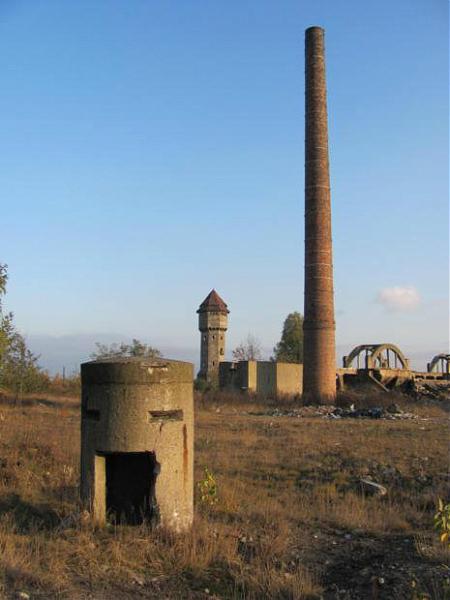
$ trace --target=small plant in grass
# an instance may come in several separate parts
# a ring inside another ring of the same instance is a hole
[[[214,476],[206,466],[204,469],[204,477],[197,484],[198,489],[200,494],[200,499],[203,504],[211,506],[215,505],[218,501],[218,487]]]
[[[444,504],[444,502],[440,497],[438,500],[438,510],[434,516],[434,527],[438,532],[440,537],[440,541],[444,544],[450,548],[450,503]]]
[[[427,593],[421,590],[419,584],[414,578],[411,583],[412,593],[412,600],[430,600],[430,595]]]

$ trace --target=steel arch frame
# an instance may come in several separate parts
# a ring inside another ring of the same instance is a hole
[[[399,348],[393,344],[387,343],[381,344],[364,344],[357,346],[351,351],[349,355],[344,357],[344,368],[352,368],[352,363],[356,358],[359,369],[359,358],[362,354],[364,357],[364,368],[391,368],[389,365],[383,366],[382,361],[382,355],[385,350],[387,352],[388,362],[389,360],[389,351],[393,354],[396,366],[394,368],[409,370],[408,360]],[[400,363],[401,367],[398,367],[398,363]],[[377,366],[377,360],[379,364]]]
[[[449,373],[450,369],[450,354],[442,353],[434,356],[430,363],[428,363],[427,368],[428,372],[439,372],[436,368],[438,365],[440,361],[442,361],[446,363],[446,370],[441,372],[448,373]]]

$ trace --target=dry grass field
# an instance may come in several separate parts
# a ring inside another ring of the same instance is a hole
[[[176,536],[160,530],[150,531],[144,526],[95,529],[78,505],[79,407],[77,399],[54,397],[29,397],[16,407],[5,395],[0,398],[0,598],[45,599],[217,598],[432,599],[450,598],[448,554],[439,543],[431,524],[438,497],[448,498],[448,422],[445,401],[431,403],[395,398],[402,408],[416,414],[418,418],[401,420],[323,418],[308,406],[304,416],[270,416],[271,407],[236,397],[215,394],[197,398],[196,429],[196,481],[201,481],[206,466],[217,482],[217,502],[212,506],[197,499],[195,525],[190,535]],[[384,497],[364,495],[358,480],[367,476],[387,487],[388,493]],[[373,402],[392,402],[392,398],[376,398]]]

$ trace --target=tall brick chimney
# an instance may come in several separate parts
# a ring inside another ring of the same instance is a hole
[[[313,400],[330,403],[334,401],[336,392],[335,330],[332,251],[330,186],[329,173],[328,138],[325,63],[324,30],[319,27],[309,27],[305,33],[305,293],[304,316],[304,369],[303,394]]]

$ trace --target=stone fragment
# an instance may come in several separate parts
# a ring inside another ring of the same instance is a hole
[[[371,495],[382,496],[387,495],[387,488],[380,484],[368,479],[360,479],[360,485],[363,492]]]

